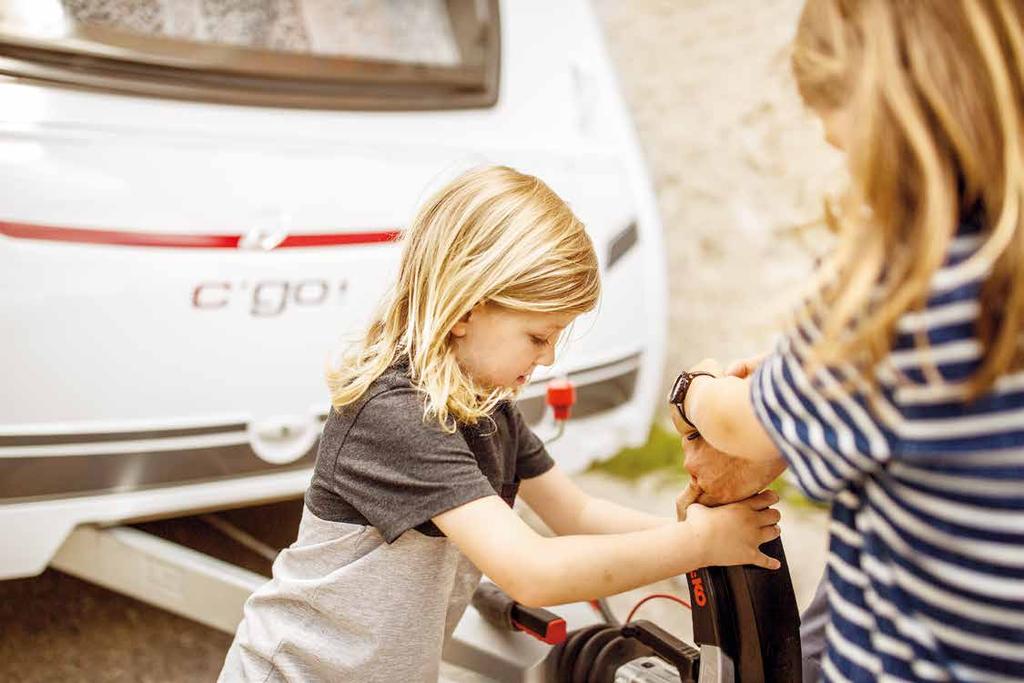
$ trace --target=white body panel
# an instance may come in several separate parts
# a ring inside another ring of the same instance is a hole
[[[538,175],[566,198],[588,227],[603,265],[604,295],[599,311],[580,320],[556,367],[533,378],[591,370],[591,381],[625,363],[637,368],[629,399],[570,424],[566,436],[551,449],[570,472],[645,438],[659,399],[665,331],[665,278],[661,231],[652,191],[592,13],[585,2],[516,1],[502,5],[502,79],[498,105],[486,110],[374,113],[270,109],[139,98],[0,80],[0,222],[164,234],[337,233],[401,229],[430,190],[470,165],[495,161]],[[393,243],[248,251],[237,249],[178,249],[43,241],[0,236],[0,371],[0,464],[25,463],[18,476],[36,483],[54,470],[28,471],[46,458],[79,458],[77,467],[113,467],[126,454],[155,459],[190,449],[250,447],[266,462],[287,463],[309,451],[329,404],[322,373],[329,354],[367,322],[398,263]],[[301,494],[310,471],[293,463],[286,472],[267,469],[210,481],[150,485],[122,467],[117,484],[100,493],[77,481],[65,494],[43,482],[23,496],[6,490],[0,500],[0,578],[40,573],[69,531],[82,522],[101,524],[251,503]],[[608,268],[613,239],[635,220],[637,243]]]

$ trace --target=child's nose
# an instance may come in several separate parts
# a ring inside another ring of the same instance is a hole
[[[549,366],[553,364],[555,357],[553,345],[546,345],[544,350],[537,360],[537,365]]]

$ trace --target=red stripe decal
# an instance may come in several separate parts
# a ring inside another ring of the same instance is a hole
[[[137,232],[70,228],[0,221],[0,233],[13,238],[91,244],[175,248],[236,249],[243,236],[238,234],[218,235]],[[323,234],[288,235],[275,249],[370,244],[392,241],[399,237],[402,232],[395,230]]]

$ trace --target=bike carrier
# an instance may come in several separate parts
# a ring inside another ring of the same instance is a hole
[[[548,651],[531,644],[532,659],[523,656],[516,676],[507,676],[508,668],[493,663],[489,669],[481,666],[481,647],[473,650],[473,657],[465,657],[466,645],[453,644],[446,651],[452,662],[502,680],[539,681],[554,683],[637,683],[671,681],[678,683],[760,683],[775,681],[798,682],[802,680],[798,611],[781,538],[761,546],[765,553],[781,561],[781,568],[773,571],[751,566],[702,568],[686,576],[691,600],[696,648],[646,620],[617,625],[588,623],[571,631]],[[538,640],[549,643],[565,630],[565,615],[547,610],[522,608],[492,584],[484,584],[474,597],[473,604],[479,614],[494,630],[524,631]],[[455,631],[464,642],[481,629],[470,621],[470,628]],[[505,642],[491,638],[490,649],[501,650]],[[503,661],[509,658],[496,652],[494,658]]]

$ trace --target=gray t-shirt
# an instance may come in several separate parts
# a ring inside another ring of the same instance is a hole
[[[444,639],[451,635],[481,577],[479,572],[430,520],[433,516],[479,498],[496,494],[512,505],[520,480],[544,474],[554,464],[540,440],[528,429],[514,404],[502,404],[489,419],[448,434],[434,421],[423,419],[423,399],[400,366],[381,376],[358,402],[330,414],[324,430],[297,540],[277,556],[271,580],[252,595],[245,605],[244,615],[226,659],[220,681],[436,681]]]
[[[430,520],[434,516],[468,502],[496,493],[512,505],[521,479],[534,477],[547,471],[554,464],[538,437],[526,426],[516,406],[503,402],[489,420],[481,420],[477,425],[461,425],[457,433],[445,433],[435,419],[423,420],[423,397],[399,365],[382,375],[359,401],[339,411],[332,410],[324,429],[311,484],[305,498],[306,506],[321,519],[375,526],[389,544],[412,527],[430,537],[443,535]]]

